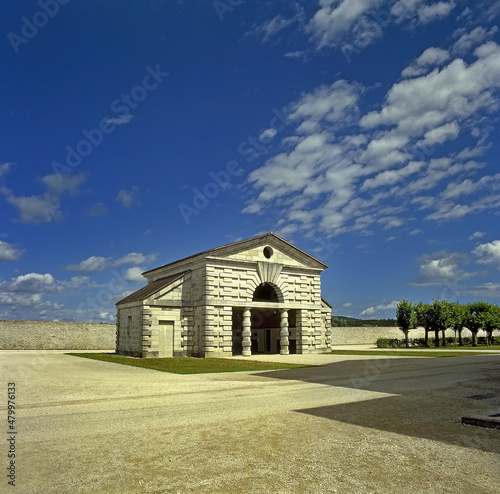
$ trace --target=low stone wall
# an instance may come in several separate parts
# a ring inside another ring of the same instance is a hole
[[[379,338],[400,339],[404,338],[403,332],[397,327],[332,327],[332,345],[349,345],[371,344],[375,345]],[[409,330],[409,338],[425,338],[425,330],[421,328]],[[469,330],[465,329],[461,332],[463,337],[468,337],[472,336]],[[446,337],[453,337],[456,335],[453,330],[446,330]],[[485,336],[484,332],[480,331],[477,336]],[[428,337],[434,337],[434,332],[430,332]]]
[[[116,324],[32,321],[10,321],[0,320],[0,349],[9,350],[114,350],[116,342]],[[378,338],[392,338],[403,339],[403,333],[398,327],[332,327],[332,345],[376,344]],[[409,338],[424,338],[425,334],[423,328],[410,330]],[[463,337],[472,336],[468,330],[464,329],[462,333]],[[448,330],[445,335],[449,337],[455,336],[453,330]],[[484,336],[484,332],[480,331],[477,336]],[[434,336],[434,332],[429,334],[430,338]]]
[[[0,320],[0,349],[17,350],[114,350],[116,341],[116,328],[115,324],[96,323],[55,322],[39,321],[12,321]]]

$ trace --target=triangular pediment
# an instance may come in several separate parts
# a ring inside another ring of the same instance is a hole
[[[329,266],[273,233],[267,233],[260,236],[235,242],[199,253],[148,271],[143,274],[148,280],[152,281],[176,272],[191,269],[195,265],[210,259],[219,258],[243,261],[262,262],[268,262],[280,264],[284,266],[290,266],[311,268],[323,270]]]
[[[256,237],[240,243],[229,245],[225,248],[221,248],[215,257],[246,261],[255,261],[265,269],[265,264],[314,268],[323,270],[327,267],[325,264],[281,238],[273,234],[267,234],[260,237]]]

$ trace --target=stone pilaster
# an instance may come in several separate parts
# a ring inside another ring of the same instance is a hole
[[[116,316],[116,322],[115,341],[115,351],[117,354],[120,349],[121,351],[120,344],[120,314],[118,310],[117,309]]]
[[[242,356],[251,356],[251,313],[250,309],[246,309],[243,311],[242,336],[243,339],[242,344]]]
[[[151,357],[157,357],[158,352],[156,350],[156,354],[151,353],[152,339],[152,312],[149,307],[145,306],[142,312],[142,342],[141,346],[142,354],[141,356],[144,358]]]

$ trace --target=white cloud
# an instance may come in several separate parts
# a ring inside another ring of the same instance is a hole
[[[114,261],[113,265],[114,267],[119,266],[125,264],[134,264],[138,265],[147,262],[152,262],[157,259],[157,255],[155,254],[144,255],[141,253],[130,253]]]
[[[410,176],[415,174],[422,170],[426,166],[426,162],[412,162],[398,170],[388,170],[380,173],[376,176],[374,178],[366,179],[361,187],[361,191],[383,186],[392,185],[402,180],[406,179]]]
[[[139,197],[140,191],[137,186],[133,186],[131,190],[129,191],[123,189],[119,191],[118,195],[115,199],[115,201],[120,202],[123,207],[127,209],[131,208],[134,205],[139,205],[140,201]]]
[[[25,251],[20,249],[16,246],[12,244],[6,242],[0,241],[0,261],[16,261],[20,259],[23,255]]]
[[[397,307],[398,301],[392,301],[392,302],[369,307],[361,312],[359,315],[363,317],[368,316],[373,316],[385,311],[391,310],[395,310]]]
[[[92,283],[88,277],[84,276],[79,276],[73,277],[68,281],[56,280],[51,273],[32,273],[34,272],[11,278],[11,280],[0,283],[0,292],[3,296],[4,303],[9,297],[17,299],[22,295],[37,303],[43,300],[46,295],[51,295],[64,293],[65,294],[69,291],[77,290],[83,287],[91,287]],[[29,297],[28,294],[33,294],[37,297]]]
[[[408,136],[405,135],[398,132],[390,132],[374,137],[369,143],[366,149],[360,157],[363,162],[366,163],[370,162],[377,168],[385,168],[405,162],[409,157],[409,155],[401,150],[405,148],[409,141]]]
[[[433,213],[428,215],[427,219],[440,221],[444,221],[455,220],[463,217],[473,213],[477,211],[477,209],[469,205],[465,204],[444,203]]]
[[[455,6],[455,2],[451,1],[441,1],[427,5],[424,0],[399,0],[391,7],[391,14],[396,17],[396,22],[400,23],[406,20],[411,19],[416,17],[419,23],[425,24],[447,16],[451,13]]]
[[[422,147],[429,146],[434,146],[438,144],[442,144],[447,141],[456,139],[458,137],[460,130],[458,124],[454,121],[428,131],[424,135],[424,140],[419,141],[417,145]]]
[[[125,114],[118,117],[111,117],[106,120],[106,123],[110,125],[123,125],[128,123],[133,119],[133,115],[129,113]]]
[[[7,162],[0,165],[0,177],[4,175],[11,169],[12,165],[12,163],[11,162]]]
[[[500,240],[495,240],[494,242],[479,245],[471,252],[478,257],[476,263],[491,266],[495,266],[500,270]]]
[[[92,286],[92,282],[91,282],[89,277],[87,276],[74,276],[68,281],[60,281],[59,284],[64,290],[68,289],[72,290],[80,288],[84,286]]]
[[[497,300],[500,296],[500,283],[488,282],[480,285],[464,288],[464,293],[470,296],[482,299],[487,298],[491,298]]]
[[[49,196],[16,196],[4,188],[2,191],[6,197],[6,200],[12,205],[18,209],[20,215],[19,219],[22,223],[35,224],[54,221],[61,218],[60,203],[59,199]]]
[[[427,49],[417,58],[416,63],[419,66],[439,66],[450,58],[450,55],[448,51],[440,48],[432,47]]]
[[[469,278],[475,275],[474,273],[468,273],[461,267],[469,261],[469,256],[465,253],[450,253],[445,250],[431,254],[426,254],[419,258],[416,262],[420,269],[418,278],[409,284],[422,286],[441,285],[445,285],[451,283],[456,283],[461,280]]]
[[[283,138],[281,150],[249,174],[249,181],[255,193],[246,204],[244,213],[263,213],[272,205],[276,214],[295,228],[335,235],[349,231],[369,232],[369,227],[396,228],[415,220],[405,212],[411,209],[428,210],[426,220],[447,221],[482,211],[497,209],[500,202],[497,176],[473,178],[485,165],[469,158],[479,156],[488,150],[488,129],[490,114],[500,106],[497,92],[500,87],[500,46],[489,42],[475,50],[475,59],[468,63],[461,59],[449,60],[449,52],[443,49],[425,50],[417,60],[419,64],[445,64],[424,75],[395,82],[378,108],[362,116],[360,109],[367,90],[357,83],[341,80],[329,85],[322,85],[288,105],[286,111],[289,135]],[[399,206],[398,212],[383,212],[384,206]]]
[[[0,292],[0,305],[10,307],[17,311],[23,308],[22,315],[26,317],[25,309],[32,309],[37,311],[37,312],[50,310],[57,311],[63,308],[62,304],[54,302],[46,301],[41,294],[11,293]]]
[[[246,36],[255,36],[263,43],[274,41],[280,41],[279,36],[280,33],[295,24],[299,30],[303,29],[305,13],[303,7],[297,2],[292,2],[281,10],[281,13],[261,23],[255,24],[250,31],[246,33]]]
[[[493,0],[491,5],[489,5],[485,13],[485,18],[489,21],[494,21],[500,14],[500,1],[498,0]]]
[[[428,5],[424,5],[419,9],[418,14],[420,22],[424,24],[448,16],[455,7],[455,3],[452,1],[447,2],[441,1],[434,4]]]
[[[157,255],[153,254],[145,255],[141,253],[129,253],[117,259],[113,259],[112,257],[92,256],[84,260],[79,263],[70,265],[64,268],[67,270],[81,272],[100,272],[127,264],[132,264],[136,265],[148,262],[152,262],[157,259]]]
[[[277,130],[273,128],[268,128],[260,133],[259,137],[258,137],[260,141],[268,142],[272,140],[276,135],[277,134]]]
[[[85,272],[102,271],[108,269],[112,267],[112,258],[108,257],[95,256],[91,256],[77,264],[68,265],[65,269],[68,270],[81,272]]]
[[[15,277],[8,281],[0,282],[0,305],[5,308],[1,313],[2,317],[9,319],[18,319],[37,320],[41,319],[56,320],[69,320],[91,322],[113,321],[113,317],[109,317],[102,314],[114,314],[114,302],[131,292],[125,276],[128,272],[124,269],[119,272],[116,269],[105,283],[98,283],[92,280],[87,276],[75,276],[67,280],[57,280],[51,273],[29,273]],[[75,300],[82,301],[78,307],[74,307]]]
[[[499,105],[492,95],[491,89],[500,87],[500,47],[493,45],[490,50],[477,52],[478,60],[467,66],[463,60],[457,58],[441,70],[436,69],[425,76],[397,83],[390,89],[383,107],[380,111],[370,112],[361,119],[361,125],[368,129],[383,125],[392,125],[404,132],[409,136],[417,136],[457,119],[464,120],[482,109],[491,111]]]
[[[500,173],[493,176],[484,176],[477,181],[466,179],[459,183],[455,182],[449,183],[447,187],[440,196],[445,199],[450,199],[462,197],[465,195],[469,195],[485,187],[490,187],[493,189],[500,189]]]
[[[43,274],[35,273],[27,273],[29,274],[19,276],[11,280],[11,282],[7,284],[9,291],[16,292],[36,293],[53,292],[57,290],[56,282],[52,274],[48,273]]]
[[[499,208],[500,204],[500,194],[490,194],[473,201],[472,201],[467,204],[450,202],[451,201],[437,201],[436,211],[432,214],[428,215],[426,219],[441,221],[447,221],[461,218],[470,214],[477,213],[487,210],[495,210]]]
[[[441,184],[442,182],[460,174],[467,174],[477,171],[483,166],[475,162],[465,162],[467,163],[455,162],[450,158],[441,158],[437,159],[432,159],[419,177],[401,188],[396,190],[397,196],[404,196],[406,193],[416,197],[411,200],[422,204],[424,209],[436,206],[439,202],[436,193],[431,197],[422,195],[425,192],[429,192]]]
[[[377,222],[383,225],[384,230],[393,229],[391,228],[396,228],[405,224],[405,219],[394,216],[390,216],[388,217],[384,217],[377,220]]]
[[[361,48],[367,46],[375,39],[381,36],[382,32],[381,26],[376,22],[371,21],[366,15],[382,4],[384,0],[320,0],[320,8],[315,14],[308,24],[307,29],[317,43],[318,47],[322,48],[326,46],[339,46],[346,38],[353,37],[351,41]]]
[[[64,175],[60,174],[50,174],[41,178],[41,182],[46,186],[48,195],[58,197],[65,193],[75,195],[79,192],[78,188],[83,184],[86,179],[85,174],[79,174],[75,175],[69,174]]]
[[[293,59],[304,59],[306,55],[306,52],[304,51],[294,51],[292,52],[288,52],[284,54],[285,57]]]
[[[427,49],[409,66],[402,71],[402,77],[411,77],[420,76],[429,72],[433,68],[440,66],[450,58],[449,52],[440,48],[431,47]]]
[[[133,267],[127,269],[124,277],[126,281],[135,282],[145,282],[145,277],[140,274],[144,271],[142,268],[138,267]]]
[[[491,38],[498,30],[497,25],[488,30],[481,26],[478,26],[468,33],[463,27],[455,32],[455,36],[460,36],[458,40],[454,44],[452,48],[453,52],[459,54],[464,54],[470,51],[473,47],[477,46]]]
[[[293,19],[286,19],[281,15],[276,15],[275,17],[265,22],[261,25],[255,28],[254,32],[263,42],[267,42],[278,33],[283,30],[290,26],[290,25],[296,21]]]
[[[330,85],[322,85],[310,93],[303,94],[301,98],[290,106],[289,111],[289,119],[295,122],[300,122],[298,129],[300,133],[310,134],[315,132],[319,129],[322,122],[333,124],[338,128],[344,127],[353,123],[358,113],[358,103],[361,91],[361,85],[354,83],[350,83],[345,80],[339,80]]]
[[[469,236],[468,239],[470,240],[474,240],[480,238],[481,238],[487,233],[485,232],[476,231],[476,232]]]
[[[85,175],[81,174],[77,175],[65,175],[53,174],[44,176],[39,180],[45,185],[46,191],[43,195],[27,196],[16,196],[12,191],[5,187],[1,187],[0,191],[5,197],[8,202],[18,209],[20,216],[19,220],[23,223],[34,224],[54,221],[61,218],[62,214],[60,210],[62,196],[66,193],[73,195],[79,193],[78,188],[82,185],[85,180]]]
[[[263,189],[259,196],[259,201],[266,201],[295,192],[302,191],[306,186],[314,184],[313,179],[316,172],[325,167],[325,160],[341,152],[328,145],[328,136],[324,134],[317,134],[303,137],[292,152],[279,154],[267,162],[265,167],[254,170],[249,177],[255,186]]]

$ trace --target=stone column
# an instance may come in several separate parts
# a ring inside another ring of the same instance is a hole
[[[244,309],[243,313],[242,334],[242,356],[251,356],[251,313],[250,309]]]
[[[280,325],[281,329],[280,334],[280,355],[289,355],[289,337],[288,314],[288,309],[282,309],[281,314],[281,320]]]

